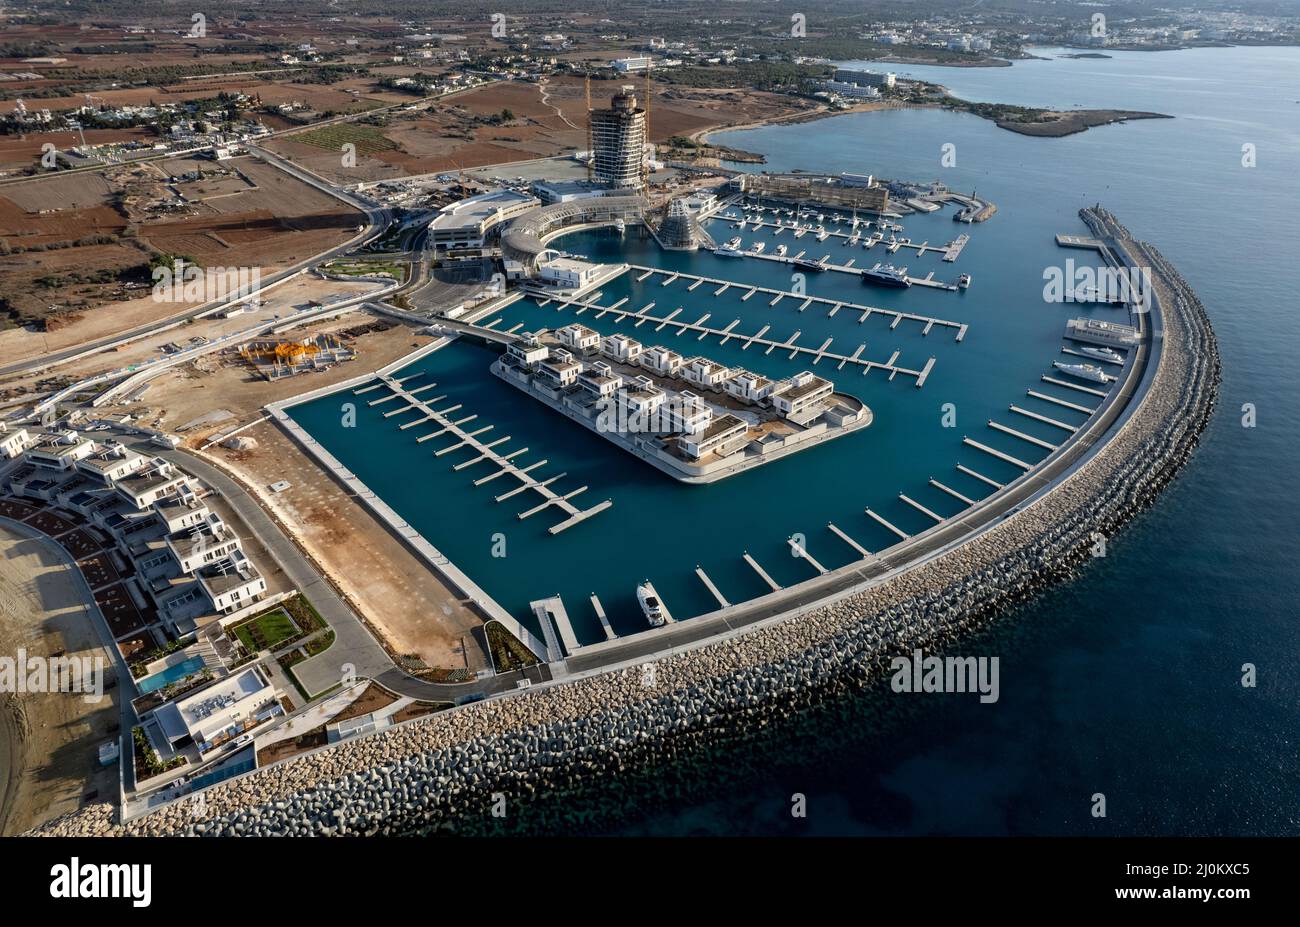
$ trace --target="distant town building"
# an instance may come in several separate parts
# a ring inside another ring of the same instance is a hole
[[[879,89],[893,89],[896,84],[896,75],[892,72],[877,72],[866,70],[840,68],[835,71],[834,81]]]
[[[650,56],[639,56],[613,60],[611,64],[615,69],[623,73],[630,73],[644,71],[652,67],[653,60]]]
[[[877,99],[882,95],[875,87],[834,80],[821,81],[821,88],[832,93],[837,93],[842,96],[854,99],[868,100]]]

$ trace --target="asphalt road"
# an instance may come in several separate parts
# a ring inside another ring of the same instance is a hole
[[[259,504],[238,482],[223,470],[191,452],[140,445],[138,451],[168,458],[218,492],[239,516],[244,525],[270,553],[293,585],[309,599],[336,633],[335,643],[321,654],[295,666],[294,671],[306,688],[315,694],[333,686],[349,671],[357,678],[372,678],[396,693],[423,700],[448,701],[476,693],[489,694],[513,689],[522,675],[517,672],[458,684],[434,683],[415,678],[398,668],[349,604],[345,602],[311,562]],[[533,670],[529,675],[539,681],[539,671]]]
[[[143,338],[210,312],[229,300],[219,300],[186,310],[182,312],[114,335],[22,361],[0,366],[0,377],[39,371],[123,342]],[[363,206],[335,190],[314,176],[294,169],[286,169],[287,162],[268,154],[264,159],[299,179],[327,192],[351,206],[366,211],[368,225],[362,232],[339,245],[262,278],[262,287],[252,296],[314,264],[328,260],[351,249],[383,232],[390,222],[389,210]]]

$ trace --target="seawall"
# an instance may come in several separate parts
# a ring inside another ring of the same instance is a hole
[[[482,819],[495,791],[515,802],[612,778],[627,770],[757,728],[882,678],[892,656],[921,648],[935,653],[1072,572],[1089,557],[1094,532],[1109,537],[1149,504],[1188,461],[1217,401],[1220,358],[1204,309],[1184,281],[1152,246],[1132,240],[1110,214],[1097,209],[1083,215],[1097,237],[1114,237],[1134,260],[1150,265],[1160,301],[1163,345],[1152,381],[1140,404],[1104,446],[1042,498],[964,544],[886,582],[822,608],[735,638],[655,661],[652,677],[637,666],[482,703],[417,721],[232,780],[122,827],[111,805],[94,805],[42,828],[48,834],[236,834],[391,833],[455,827],[456,820]]]

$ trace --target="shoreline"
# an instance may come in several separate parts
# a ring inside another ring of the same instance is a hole
[[[1163,346],[1142,399],[1129,405],[1104,442],[1043,495],[982,533],[879,584],[731,638],[657,660],[657,683],[648,690],[639,661],[516,696],[480,703],[340,745],[207,789],[204,816],[187,800],[125,825],[115,824],[112,805],[95,805],[43,828],[47,834],[206,834],[407,833],[487,822],[475,815],[490,803],[493,790],[520,798],[575,788],[626,769],[646,753],[665,762],[680,755],[682,742],[703,746],[723,732],[757,728],[851,688],[878,681],[893,653],[946,647],[992,621],[1009,607],[1068,577],[1089,557],[1095,531],[1110,536],[1149,504],[1187,463],[1218,400],[1219,362],[1214,334],[1199,299],[1154,247],[1135,240],[1105,211],[1083,216],[1096,235],[1117,237],[1120,249],[1154,267],[1164,329]]]
[[[889,110],[916,109],[932,109],[972,115],[994,123],[996,127],[1024,136],[1038,138],[1059,138],[1082,133],[1092,128],[1147,119],[1172,119],[1177,117],[1162,113],[1113,109],[1041,110],[1045,113],[1061,118],[1035,123],[1020,123],[998,117],[994,112],[984,113],[975,110],[982,107],[996,108],[1013,107],[1009,104],[974,103],[955,96],[945,85],[934,85],[944,92],[944,102],[871,102],[833,111],[822,104],[812,110],[772,117],[747,123],[699,129],[685,137],[701,145],[709,145],[711,137],[720,133],[745,131],[773,126],[798,124],[831,118]],[[722,164],[749,163],[722,160]],[[723,150],[732,146],[718,145]]]

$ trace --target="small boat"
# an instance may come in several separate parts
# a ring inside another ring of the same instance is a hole
[[[795,258],[792,263],[797,267],[801,269],[819,272],[826,270],[825,266],[821,262],[812,260],[807,258]]]
[[[958,287],[962,289],[968,288],[971,282],[971,278],[970,274],[964,273],[958,277]]]
[[[665,625],[666,619],[662,604],[651,582],[647,579],[636,587],[636,591],[638,602],[647,620],[652,627],[659,627]]]
[[[780,257],[784,257],[787,253],[788,249],[786,245],[782,244],[778,245],[774,252],[776,256]]]
[[[762,254],[765,249],[765,242],[758,241],[754,243],[749,250],[751,254],[757,255]]]
[[[618,218],[615,222],[615,230],[620,235],[624,234],[626,230],[626,224],[623,218]]]

